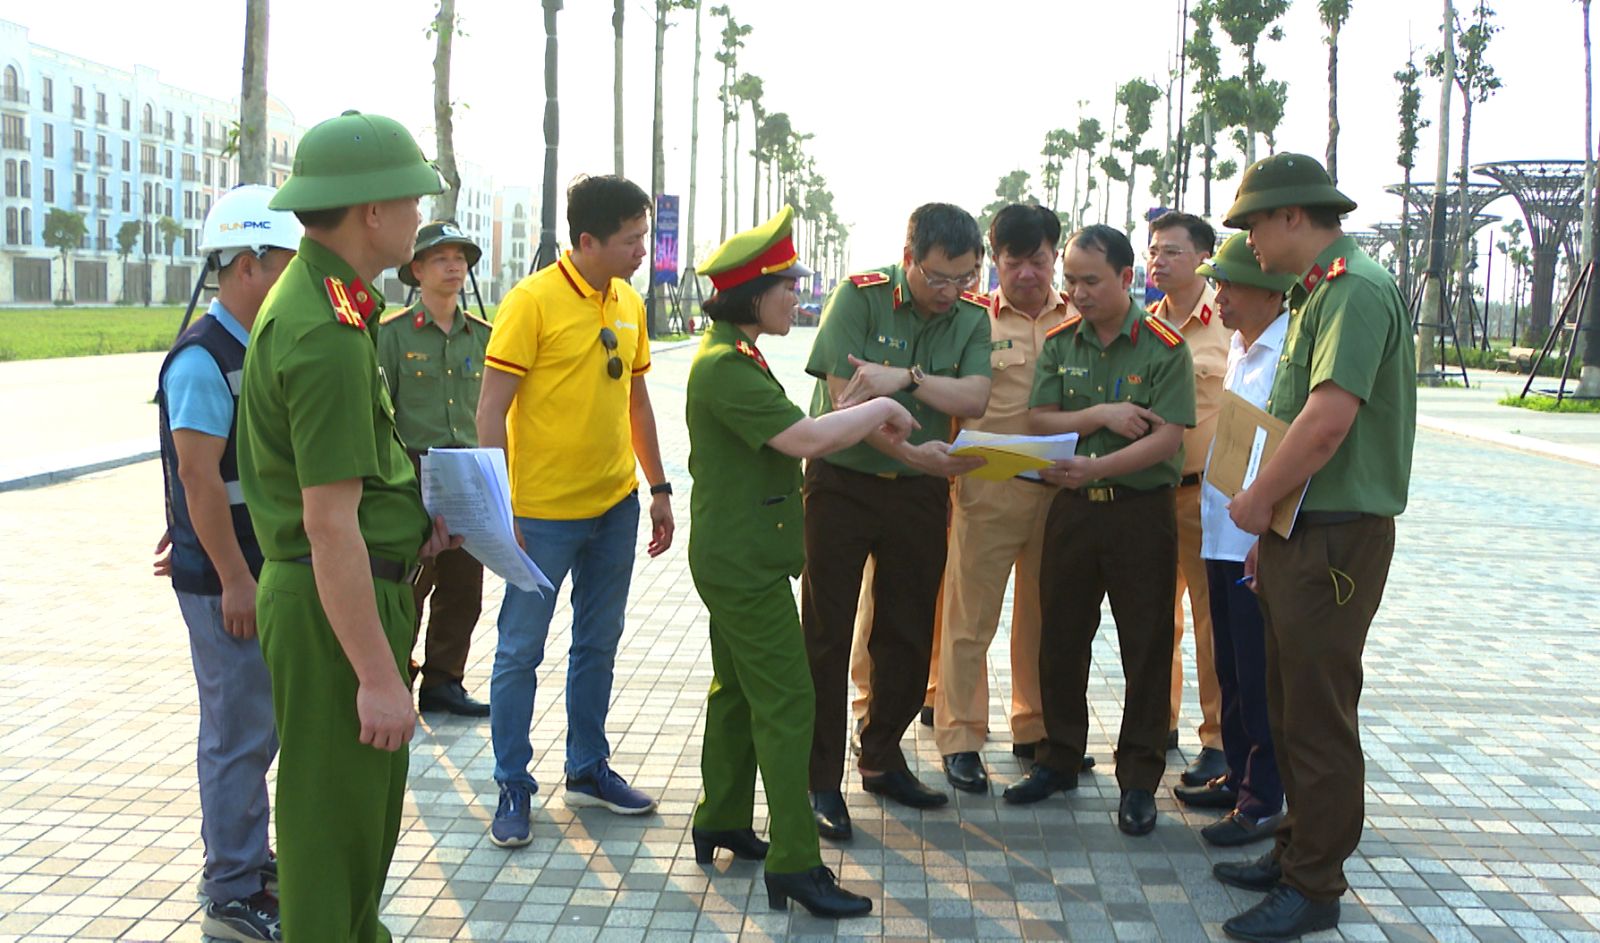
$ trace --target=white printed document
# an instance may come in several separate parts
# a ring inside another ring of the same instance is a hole
[[[1008,435],[962,430],[951,444],[951,455],[975,455],[986,458],[987,464],[968,474],[989,480],[1003,480],[1018,476],[1038,479],[1037,472],[1058,460],[1073,457],[1079,435],[1075,433],[1039,436],[1029,435]]]
[[[490,570],[523,591],[553,592],[553,586],[517,542],[504,452],[498,448],[432,449],[421,457],[421,482],[424,504],[430,515],[443,517],[448,533],[464,537],[463,548]]]

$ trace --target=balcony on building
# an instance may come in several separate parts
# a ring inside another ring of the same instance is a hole
[[[227,143],[227,139],[225,135],[210,134],[204,134],[202,138],[203,147],[208,150],[221,150],[225,148]]]
[[[87,165],[90,161],[90,153],[88,149],[83,147],[73,147],[74,162]]]
[[[142,135],[147,136],[159,136],[160,132],[159,127],[153,120],[144,120],[140,122],[140,130]]]
[[[30,98],[28,91],[12,86],[2,86],[0,90],[0,106],[15,110],[23,110],[28,106]]]
[[[187,182],[199,182],[200,178],[200,170],[193,168],[186,168],[182,170],[182,179]]]
[[[152,160],[141,160],[140,164],[141,168],[141,173],[154,176],[161,174],[161,165],[158,161]]]
[[[101,210],[109,210],[112,206],[112,198],[107,194],[98,194],[96,197],[96,207]]]
[[[163,135],[166,140],[173,140],[175,135],[175,130],[174,126],[169,124],[164,127],[163,131]]]
[[[98,109],[95,112],[95,123],[99,125],[104,125],[108,124],[109,118],[108,112],[106,110]]]
[[[97,251],[104,252],[114,251],[115,247],[112,239],[108,237],[97,237],[94,241],[94,247]]]
[[[85,120],[87,111],[86,107],[82,104],[75,103],[72,107],[72,118],[79,120]]]
[[[73,195],[73,205],[87,208],[90,204],[89,193],[82,191],[75,191]]]
[[[95,160],[97,165],[103,167],[109,168],[113,166],[114,160],[113,155],[108,152],[101,151],[96,153]]]
[[[26,151],[30,150],[30,140],[28,136],[20,134],[10,133],[0,135],[0,146],[7,150],[15,150]]]

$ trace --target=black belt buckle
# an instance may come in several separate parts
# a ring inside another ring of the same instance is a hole
[[[421,561],[412,565],[406,573],[402,582],[410,586],[415,587],[420,582],[423,566]]]
[[[1203,479],[1202,473],[1197,472],[1184,475],[1180,478],[1179,487],[1186,487],[1199,485]]]

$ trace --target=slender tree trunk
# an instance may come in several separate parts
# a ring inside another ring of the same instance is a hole
[[[1412,169],[1406,166],[1403,177],[1402,216],[1400,228],[1399,264],[1400,271],[1399,282],[1406,301],[1409,305],[1412,293],[1411,262],[1411,204],[1409,198],[1404,195],[1410,192],[1412,176]]]
[[[614,175],[624,176],[624,15],[625,9],[624,0],[615,0],[612,21],[614,34]]]
[[[238,144],[239,164],[239,184],[268,184],[267,113],[267,57],[269,26],[269,0],[246,0],[245,46],[242,78]]]
[[[557,189],[557,171],[559,136],[557,13],[562,9],[563,0],[542,0],[546,40],[545,63],[545,104],[543,126],[545,146],[541,201],[541,222],[540,239],[532,267],[533,272],[555,263],[557,256],[556,227]]]
[[[1446,226],[1447,186],[1445,182],[1449,180],[1450,104],[1456,71],[1454,31],[1453,0],[1443,0],[1443,41],[1435,180],[1427,268],[1425,272],[1422,304],[1417,317],[1418,332],[1416,350],[1418,375],[1433,374],[1439,366],[1436,359],[1436,345],[1440,314],[1444,310],[1443,301],[1448,264],[1443,257]]]
[[[436,134],[437,165],[448,186],[445,192],[432,198],[432,214],[435,219],[456,220],[460,181],[453,145],[453,109],[450,99],[450,73],[453,37],[455,26],[455,0],[440,0],[434,23],[436,54],[433,62],[434,78],[433,106]]]
[[[682,243],[685,254],[684,268],[688,277],[695,277],[695,251],[694,234],[696,211],[698,156],[698,126],[700,91],[702,0],[697,0],[694,7],[695,19],[693,71],[692,83],[690,169],[686,217],[683,222],[684,232]]]
[[[652,133],[652,203],[665,192],[665,176],[663,104],[664,43],[669,7],[667,0],[656,0],[654,63],[655,67]],[[654,272],[655,248],[654,244],[659,238],[659,227],[652,226],[652,246],[651,259],[647,269],[647,286],[649,306],[647,333],[650,338],[656,337],[661,330],[656,318],[664,317],[659,290]]]
[[[1583,200],[1583,262],[1590,275],[1590,303],[1584,314],[1583,350],[1578,395],[1588,397],[1600,397],[1600,282],[1600,270],[1596,270],[1594,232],[1596,224],[1596,170],[1594,154],[1592,52],[1589,18],[1592,0],[1582,0],[1585,76],[1585,186]]]
[[[756,103],[752,100],[752,181],[751,226],[757,225],[760,220],[762,171],[763,163],[760,153],[762,140],[761,126],[762,122],[762,114],[757,109]]]
[[[719,243],[727,241],[729,229],[729,137],[731,90],[731,64],[724,64],[724,74],[720,100],[722,111],[721,162],[721,190]]]
[[[1329,94],[1328,107],[1328,137],[1326,153],[1327,170],[1333,182],[1337,185],[1338,175],[1337,148],[1340,129],[1337,106],[1338,90],[1338,42],[1340,27],[1337,21],[1330,25],[1328,69]]]
[[[1246,167],[1253,165],[1257,161],[1256,132],[1254,109],[1256,94],[1256,77],[1255,44],[1246,47],[1246,76],[1250,107],[1245,125],[1247,134],[1246,145]]]
[[[1212,212],[1212,185],[1214,170],[1215,143],[1214,139],[1215,131],[1211,112],[1208,106],[1202,111],[1205,141],[1203,152],[1203,215],[1209,217]]]
[[[730,163],[732,170],[732,200],[730,204],[730,214],[729,227],[734,233],[739,230],[738,214],[740,201],[739,192],[739,180],[738,153],[740,149],[742,118],[741,110],[736,105],[733,109],[733,120],[734,140]],[[735,74],[733,83],[737,84],[737,74]]]
[[[1459,342],[1462,315],[1466,314],[1470,323],[1470,262],[1472,258],[1472,248],[1470,241],[1471,224],[1468,186],[1469,152],[1473,106],[1470,86],[1461,88],[1464,105],[1460,161],[1457,174],[1458,196],[1456,236],[1456,249],[1458,270],[1455,277],[1456,287],[1454,302],[1450,308]]]

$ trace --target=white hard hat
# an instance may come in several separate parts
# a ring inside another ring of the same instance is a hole
[[[297,249],[303,233],[303,227],[292,212],[268,209],[268,203],[277,191],[272,187],[256,184],[237,186],[223,195],[214,205],[204,221],[199,249],[202,256],[214,259],[215,269],[224,269],[242,252],[249,251],[259,255],[269,248]]]

